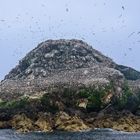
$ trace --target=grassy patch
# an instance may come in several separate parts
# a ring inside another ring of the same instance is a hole
[[[21,98],[20,100],[14,100],[6,102],[5,101],[1,101],[0,104],[0,108],[6,108],[4,109],[9,108],[7,109],[11,108],[9,109],[20,108],[24,108],[29,102],[28,98],[29,99],[28,97],[23,97],[25,98]]]
[[[78,98],[84,98],[88,100],[87,109],[89,111],[98,111],[105,107],[106,105],[105,101],[102,99],[105,98],[108,94],[109,93],[113,94],[113,89],[111,85],[108,85],[108,86],[100,88],[92,88],[94,87],[87,88],[80,90],[78,94]]]

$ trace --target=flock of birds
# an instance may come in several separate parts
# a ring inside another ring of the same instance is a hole
[[[42,33],[41,35],[43,36],[44,31],[43,30],[39,23],[39,21],[36,21],[34,22],[36,26],[36,31],[33,26],[32,28],[32,25],[29,25],[28,30],[29,33],[34,34],[38,33]],[[23,53],[19,51],[22,49],[21,48],[21,45],[19,48],[15,50],[13,55],[17,55],[17,53]],[[140,34],[140,31],[136,32],[133,32],[128,35],[128,38],[132,37],[134,34]],[[21,15],[17,15],[15,18],[16,23],[17,22],[21,20],[20,19]],[[52,32],[53,28],[54,29],[56,28],[53,26],[49,27],[48,26],[48,31],[51,32]],[[0,24],[2,23],[6,24],[7,21],[4,19],[0,19]],[[69,6],[66,6],[65,11],[68,12],[70,11],[68,7]],[[36,18],[32,16],[30,17],[31,21],[34,21],[35,19]],[[9,29],[13,27],[11,25],[7,25],[8,30]],[[108,31],[104,28],[102,28],[102,32],[106,32]],[[96,33],[94,32],[92,32],[92,34],[95,38],[96,37]],[[60,22],[63,23],[64,21],[64,19],[60,19]],[[29,16],[29,13],[27,12],[25,12],[26,16]],[[122,14],[117,18],[122,18],[123,16],[123,14]],[[124,12],[125,8],[125,7],[123,6],[121,7]],[[132,48],[129,47],[128,50],[131,51],[132,51]],[[22,38],[26,39],[26,36],[22,36]],[[85,37],[81,37],[81,39],[85,40]],[[45,5],[43,4],[40,6],[45,7]],[[50,16],[48,20],[51,20],[51,16]],[[125,52],[124,56],[128,55],[126,53]],[[55,35],[54,33],[54,37],[58,37]],[[112,31],[114,30],[112,26],[111,29],[112,27]],[[46,14],[43,15],[46,16]],[[105,2],[104,5],[106,4]],[[101,20],[100,18],[99,21]],[[138,42],[140,42],[139,40]]]

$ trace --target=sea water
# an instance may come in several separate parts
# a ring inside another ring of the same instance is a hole
[[[24,133],[17,133],[16,131],[12,130],[0,130],[0,140],[140,140],[140,133],[131,133],[116,131],[109,129],[97,129],[92,131],[86,132],[80,132],[76,133],[68,132],[59,132],[47,133],[35,132],[23,134]]]

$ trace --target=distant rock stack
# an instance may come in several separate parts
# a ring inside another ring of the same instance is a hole
[[[12,69],[8,75],[6,75],[4,80],[0,84],[0,98],[5,99],[18,98],[26,94],[27,95],[42,94],[45,92],[49,92],[54,89],[55,91],[59,90],[63,90],[65,88],[77,89],[84,86],[103,86],[113,81],[116,85],[116,93],[121,91],[121,87],[124,80],[124,75],[120,71],[116,69],[117,64],[112,61],[112,59],[108,58],[98,51],[94,49],[86,43],[80,40],[66,40],[63,39],[59,40],[50,40],[43,42],[25,56],[14,69]]]

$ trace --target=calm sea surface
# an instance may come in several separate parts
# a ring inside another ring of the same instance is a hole
[[[50,133],[43,133],[35,132],[37,133],[20,134],[12,130],[0,130],[0,140],[140,140],[140,133],[129,133],[114,131],[110,129],[99,129],[92,131],[88,132],[76,133],[58,132]]]

